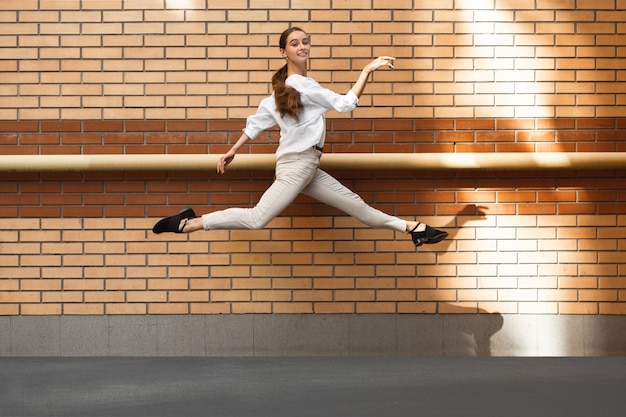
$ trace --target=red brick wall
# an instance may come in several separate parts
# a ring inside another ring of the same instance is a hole
[[[278,34],[293,21],[310,32],[314,46],[310,75],[333,90],[346,91],[368,59],[385,53],[399,57],[395,71],[376,72],[359,106],[352,115],[329,113],[327,152],[383,153],[388,152],[625,152],[624,61],[626,2],[622,0],[375,1],[310,2],[218,1],[147,1],[0,1],[0,154],[141,154],[224,153],[238,137],[248,115],[269,91],[269,77],[281,62],[275,46]],[[205,231],[189,236],[156,236],[149,232],[155,220],[190,204],[199,212],[254,204],[272,179],[272,172],[231,172],[221,177],[208,166],[206,172],[150,172],[0,173],[0,315],[120,314],[319,313],[412,312],[416,313],[493,312],[517,314],[624,314],[626,213],[624,172],[615,170],[549,171],[338,171],[332,173],[376,207],[407,219],[418,219],[450,231],[450,240],[415,251],[406,235],[366,228],[340,213],[302,196],[264,231]],[[241,152],[273,153],[278,136],[271,130]]]
[[[272,180],[272,172],[231,172],[221,177],[209,167],[206,172],[169,172],[1,173],[0,311],[4,314],[161,314],[275,312],[475,312],[577,314],[623,314],[624,278],[624,172],[608,171],[340,171],[332,173],[376,207],[408,219],[416,218],[450,230],[450,240],[415,252],[407,235],[368,228],[332,209],[302,196],[264,231],[203,231],[191,236],[154,235],[149,231],[155,220],[190,203],[198,212],[253,204]],[[330,121],[329,148],[334,151],[391,152],[441,151],[463,144],[464,151],[531,146],[538,151],[563,146],[566,150],[620,149],[620,138],[622,120],[559,119],[557,128],[528,130],[549,121],[479,120],[401,120],[393,131],[393,121],[360,119],[354,122]],[[100,122],[2,122],[4,150],[36,154],[97,152],[96,142],[110,153],[222,152],[235,137],[242,122],[190,121],[111,122],[104,133],[94,129]],[[261,138],[243,152],[267,152],[271,147]],[[93,139],[72,145],[66,139],[84,135]],[[542,137],[542,142],[508,140],[532,135]],[[105,145],[121,137],[134,139],[115,146]],[[588,137],[589,142],[556,139]],[[407,140],[411,135],[422,139],[413,143]]]

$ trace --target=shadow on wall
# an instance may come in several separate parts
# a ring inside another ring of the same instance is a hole
[[[455,314],[400,314],[396,316],[397,322],[397,354],[403,356],[498,356],[500,352],[494,351],[492,337],[503,328],[503,316],[498,313],[489,313],[485,311],[476,312],[476,308],[463,308],[456,305],[441,303],[445,307],[458,313]]]
[[[477,315],[475,307],[466,309],[455,306],[453,307],[462,314],[451,314],[443,315],[443,354],[447,356],[492,356],[492,337],[503,328],[503,318],[501,314],[497,313],[490,313],[481,309]],[[462,310],[467,310],[466,314]]]
[[[468,204],[455,215],[454,219],[447,224],[440,227],[443,229],[449,231],[452,236],[451,237],[455,236],[458,231],[463,228],[465,224],[471,221],[474,222],[476,221],[487,220],[487,213],[489,207],[472,204]],[[455,243],[454,239],[449,238],[444,240],[437,245],[437,250],[443,252],[448,250]],[[456,248],[452,248],[453,252],[457,250]]]
[[[418,345],[415,351],[419,354],[427,354],[453,356],[491,356],[492,352],[491,338],[503,327],[503,316],[498,313],[492,313],[474,306],[470,307],[439,301],[438,306],[438,313],[446,312],[450,314],[425,315],[426,320],[417,319],[424,327],[415,330],[422,342],[415,341]],[[464,207],[451,222],[443,227],[455,233],[469,221],[486,220],[487,207],[470,204]],[[457,251],[451,246],[456,245],[455,239],[446,239],[438,245],[437,250],[443,252],[450,250]],[[430,347],[422,341],[427,339],[433,340]],[[422,334],[424,332],[431,334]]]

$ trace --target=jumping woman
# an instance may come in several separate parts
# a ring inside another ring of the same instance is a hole
[[[318,168],[325,140],[326,126],[324,113],[332,109],[341,112],[350,112],[356,107],[371,73],[383,67],[393,68],[395,57],[381,56],[366,65],[351,90],[342,95],[325,88],[307,76],[307,65],[311,47],[308,35],[301,28],[293,27],[282,33],[279,43],[280,51],[287,63],[272,76],[273,94],[262,100],[255,115],[249,116],[242,135],[229,151],[218,160],[217,172],[223,174],[242,146],[265,130],[278,125],[280,129],[280,139],[276,154],[275,180],[253,208],[231,208],[198,216],[189,208],[161,220],[153,228],[154,233],[170,232],[179,233],[188,233],[200,230],[223,229],[261,229],[277,216],[302,193],[345,212],[371,227],[389,229],[410,234],[416,247],[439,242],[448,236],[447,232],[438,230],[420,222],[406,221],[384,213],[368,205],[356,194],[344,186],[327,173]]]

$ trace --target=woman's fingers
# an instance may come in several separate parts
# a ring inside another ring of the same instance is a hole
[[[218,173],[223,174],[225,170],[225,165],[224,156],[222,156],[218,162],[217,167],[217,171]]]
[[[378,58],[383,66],[385,65],[392,69],[394,68],[394,63],[396,59],[395,57],[387,56],[382,56]]]
[[[393,70],[394,67],[395,57],[387,56],[380,56],[370,63],[369,66],[370,67],[373,72],[381,67],[386,66]]]
[[[235,155],[223,155],[218,162],[217,166],[217,170],[220,174],[224,173],[227,166],[233,160],[234,156]]]

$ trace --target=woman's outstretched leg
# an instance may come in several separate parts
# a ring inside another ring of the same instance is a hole
[[[314,178],[308,186],[304,189],[303,193],[331,206],[341,210],[371,227],[395,230],[401,232],[410,233],[416,246],[424,244],[436,243],[447,237],[448,233],[433,228],[420,222],[406,221],[390,215],[372,207],[361,199],[362,198],[339,182],[335,178],[323,171],[318,169]]]
[[[323,171],[318,169],[314,178],[311,182],[303,191],[303,193],[320,201],[328,205],[336,208],[359,220],[369,226],[375,228],[389,229],[403,232],[407,232],[407,222],[394,216],[389,215],[371,206],[364,202],[361,197],[346,187],[329,174]]]

